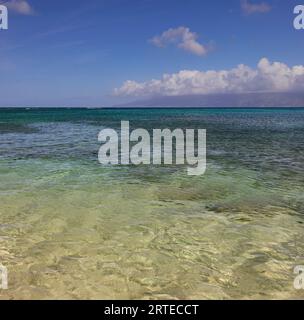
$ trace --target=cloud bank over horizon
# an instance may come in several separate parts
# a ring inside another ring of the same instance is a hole
[[[243,64],[238,65],[237,67],[230,70],[221,70],[217,71],[213,70],[206,71],[190,70],[183,70],[177,73],[171,74],[164,74],[161,79],[155,79],[145,82],[138,82],[130,80],[126,81],[121,87],[114,90],[114,95],[124,97],[140,97],[171,96],[205,94],[240,93],[282,92],[288,92],[304,90],[304,65],[298,65],[290,67],[284,63],[278,62],[271,62],[266,58],[262,58],[255,69],[249,67]]]

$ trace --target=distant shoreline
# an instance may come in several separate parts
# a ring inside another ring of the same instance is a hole
[[[137,106],[133,107],[130,106],[126,107],[112,107],[114,106],[106,107],[76,107],[78,106],[68,107],[64,106],[60,107],[56,106],[57,107],[35,107],[37,106],[31,107],[18,106],[10,107],[1,107],[0,105],[0,110],[11,110],[15,109],[26,110],[37,110],[58,109],[62,109],[67,110],[71,109],[76,110],[74,109],[81,110],[172,110],[176,109],[183,110],[225,110],[225,109],[229,110],[233,109],[240,110],[238,109],[247,110],[273,110],[278,109],[295,110],[304,109],[304,106],[283,106],[271,107],[267,106],[263,107],[264,106],[258,107],[239,107],[241,106],[233,107],[192,107],[194,106],[188,107],[182,107],[178,106],[168,107],[141,107]]]

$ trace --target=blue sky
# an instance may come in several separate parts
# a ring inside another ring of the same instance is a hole
[[[255,71],[261,58],[268,58],[270,65],[274,61],[278,61],[291,67],[304,64],[304,30],[294,30],[293,25],[293,8],[302,1],[284,0],[247,1],[233,0],[89,0],[84,1],[74,0],[9,0],[9,30],[0,30],[0,106],[24,105],[31,106],[95,106],[110,105],[129,99],[133,99],[146,92],[159,94],[168,92],[163,83],[161,88],[148,90],[151,86],[151,79],[162,79],[164,74],[175,75],[182,70],[213,71],[229,70],[242,63]],[[114,88],[121,88],[127,80],[132,80],[131,94],[127,95],[125,90],[119,90],[119,96],[113,96]],[[133,86],[143,84],[144,89],[135,90]],[[206,52],[202,55],[196,49],[205,48]],[[151,41],[156,36],[161,45]],[[184,86],[180,93],[188,93]],[[300,79],[292,79],[293,83],[298,83]],[[183,40],[190,38],[184,47]],[[252,84],[246,82],[246,86],[252,88]],[[168,36],[163,33],[171,29]],[[187,79],[193,75],[186,74]],[[285,87],[278,84],[277,88]]]

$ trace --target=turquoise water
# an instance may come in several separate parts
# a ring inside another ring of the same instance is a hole
[[[304,292],[293,289],[293,267],[304,264],[304,109],[288,109],[145,109],[109,110],[93,109],[0,109],[0,262],[9,270],[9,290],[0,291],[0,299],[49,299],[53,298],[76,299],[84,298],[95,299],[197,299],[304,298]],[[204,176],[189,177],[184,166],[100,166],[97,157],[99,146],[96,135],[105,127],[120,129],[120,120],[129,120],[132,128],[200,128],[207,129],[207,171]]]

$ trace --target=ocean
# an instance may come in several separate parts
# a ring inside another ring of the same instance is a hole
[[[121,109],[7,108],[0,111],[0,263],[8,269],[8,290],[0,290],[0,299],[257,299],[304,298],[304,291],[294,289],[294,268],[304,263],[304,108],[214,109]],[[186,166],[144,165],[103,166],[98,161],[99,143],[97,139],[100,130],[106,128],[119,128],[122,120],[130,121],[131,127],[151,130],[155,128],[199,128],[207,130],[207,170],[203,176],[187,176]]]

